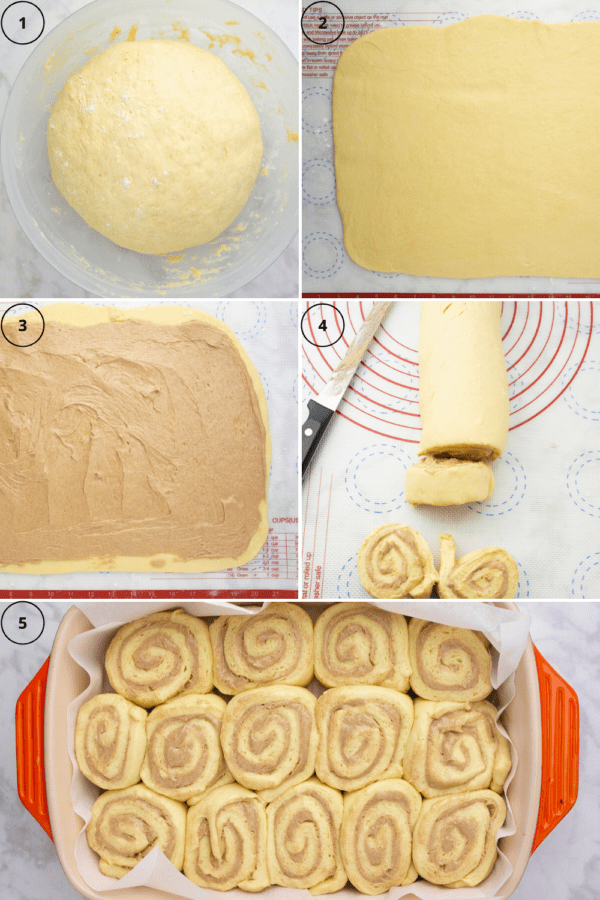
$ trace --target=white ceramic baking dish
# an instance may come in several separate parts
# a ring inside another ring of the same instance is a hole
[[[517,749],[519,762],[510,790],[512,807],[517,826],[515,834],[500,840],[500,847],[512,864],[513,874],[495,896],[499,900],[509,900],[522,877],[531,854],[574,805],[578,790],[579,711],[577,694],[543,658],[530,639],[515,676],[516,697],[503,714],[503,722]],[[56,635],[51,655],[19,698],[16,710],[17,770],[19,797],[54,842],[65,873],[72,884],[87,900],[106,900],[106,896],[88,887],[77,870],[74,853],[75,840],[82,827],[82,820],[71,808],[70,785],[73,773],[67,747],[67,708],[71,701],[88,686],[88,675],[70,656],[67,646],[73,637],[93,627],[79,608],[72,607],[63,618]],[[113,890],[110,896],[118,900],[149,900],[149,888]],[[152,900],[177,900],[174,894],[153,890]],[[516,604],[505,602],[497,605],[516,610]]]

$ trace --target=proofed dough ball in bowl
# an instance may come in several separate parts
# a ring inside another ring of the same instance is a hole
[[[267,24],[231,0],[152,0],[134,4],[115,0],[81,1],[83,6],[48,32],[35,46],[15,81],[2,122],[2,169],[11,206],[26,236],[51,265],[81,288],[101,297],[222,297],[244,287],[277,259],[297,232],[299,197],[299,120],[298,61]],[[285,29],[283,10],[293,4],[283,3],[274,9],[274,27]],[[258,0],[239,0],[256,10],[262,8]],[[144,51],[151,44],[152,58]]]
[[[250,96],[237,77],[215,54],[184,41],[145,40],[119,42],[102,51],[66,82],[51,113],[48,126],[48,151],[53,180],[65,199],[89,225],[121,247],[150,255],[174,252],[205,243],[223,233],[246,204],[258,175],[263,151],[259,118]]]

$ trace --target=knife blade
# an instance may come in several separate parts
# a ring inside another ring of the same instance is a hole
[[[304,475],[332,417],[337,409],[348,386],[382,320],[388,311],[392,301],[381,301],[376,303],[358,331],[344,356],[315,400],[308,400],[309,415],[302,427],[302,475]]]

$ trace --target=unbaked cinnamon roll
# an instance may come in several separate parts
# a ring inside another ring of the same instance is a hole
[[[221,740],[226,764],[237,782],[259,793],[264,800],[269,801],[287,788],[309,778],[314,771],[318,737],[315,721],[316,697],[305,688],[285,685],[275,685],[242,692],[230,700],[225,711],[221,732]]]
[[[267,868],[266,853],[267,834],[265,804],[254,793],[235,783],[213,790],[198,803],[189,809],[185,847],[184,874],[199,887],[225,891],[238,887],[249,892],[261,891],[270,884]]]
[[[267,857],[270,880],[274,884],[286,887],[309,889],[315,895],[332,893],[342,888],[347,881],[340,849],[340,831],[343,815],[343,800],[341,792],[321,784],[318,779],[313,777],[287,790],[267,806]]]
[[[514,598],[518,588],[519,575],[516,562],[508,552],[498,547],[488,547],[468,553],[456,561],[456,547],[452,536],[448,534],[440,534],[441,551],[438,592],[440,597],[447,599],[475,599],[488,600]]]
[[[413,721],[413,703],[409,697],[393,689],[376,686],[333,687],[318,698],[316,709],[316,717],[319,739],[316,761],[316,773],[322,782],[345,791],[356,791],[375,781],[402,777],[404,752]]]
[[[164,702],[177,694],[190,692],[207,693],[212,689],[212,653],[207,626],[205,622],[180,610],[159,612],[127,624],[120,628],[110,644],[106,656],[106,669],[109,680],[114,690],[142,707],[150,708]]]
[[[413,836],[413,861],[418,874],[429,882],[454,888],[471,887],[480,884],[492,871],[497,857],[496,836],[506,817],[506,805],[501,796],[489,790],[482,790],[424,800]]]
[[[394,886],[404,886],[413,883],[418,877],[412,861],[412,835],[422,804],[421,797],[411,785],[400,779],[392,779],[370,785],[358,791],[347,793],[344,797],[344,813],[341,831],[341,848],[344,865],[350,882],[361,892],[368,895],[382,894]]]
[[[220,742],[220,733],[226,702],[216,695],[188,694],[175,698],[155,708],[148,716],[146,724],[147,746],[141,770],[142,781],[150,788],[166,796],[193,804],[208,790],[233,781],[233,777],[226,767]]]
[[[118,694],[108,693],[98,695],[87,701],[79,708],[75,733],[75,752],[79,767],[84,776],[103,789],[116,789],[125,788],[138,783],[146,746],[145,723],[148,713]]]
[[[437,581],[437,573],[430,548],[420,533],[410,526],[397,524],[381,525],[374,530],[363,540],[358,553],[358,573],[364,587],[373,596],[380,599],[421,598],[430,598],[433,586]]]
[[[278,683],[305,686],[313,679],[313,624],[311,618],[301,607],[291,603],[273,602],[259,613],[250,616],[240,615],[219,617],[209,628],[214,660],[214,679],[217,689],[227,695],[233,695],[259,684],[265,685]]]
[[[159,795],[142,784],[138,785],[120,790],[109,790],[99,796],[93,805],[91,818],[86,829],[88,844],[100,857],[99,868],[103,874],[116,878],[123,877],[157,845],[177,869],[181,870],[183,865],[187,807],[181,802]]]
[[[491,663],[488,640],[481,633],[413,618],[409,624],[409,649],[412,672],[410,681],[412,689],[418,696],[429,700],[478,701],[488,696],[492,689],[490,677]]]
[[[401,614],[388,612],[369,604],[361,603],[336,603],[325,610],[316,621],[314,633],[315,649],[315,675],[322,684],[331,687],[353,684],[378,684],[405,692],[409,689],[410,667],[408,649],[408,632],[405,618]]]
[[[473,703],[444,701],[440,702],[417,699],[414,704],[415,717],[404,757],[404,776],[424,797],[429,798],[448,794],[489,788],[500,794],[511,767],[510,743],[500,732],[496,724],[497,711],[491,703],[484,701]]]

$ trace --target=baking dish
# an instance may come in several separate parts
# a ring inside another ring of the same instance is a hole
[[[513,874],[495,896],[499,900],[508,900],[518,885],[531,854],[574,805],[578,790],[579,711],[577,694],[543,658],[530,639],[515,675],[516,697],[503,714],[503,721],[517,749],[519,761],[511,789],[511,803],[517,827],[515,834],[502,839],[499,846],[512,864]],[[64,617],[58,629],[50,657],[20,696],[16,709],[17,776],[20,799],[54,842],[65,874],[76,889],[89,900],[105,900],[105,896],[88,887],[79,874],[75,863],[74,844],[83,823],[71,806],[69,786],[72,778],[72,769],[67,748],[67,708],[71,701],[87,687],[88,675],[69,655],[68,644],[72,638],[92,627],[85,614],[73,606]],[[117,900],[148,900],[148,887],[110,891]],[[173,894],[155,890],[152,895],[157,900],[174,900]],[[515,604],[506,602],[497,605],[516,610]]]

